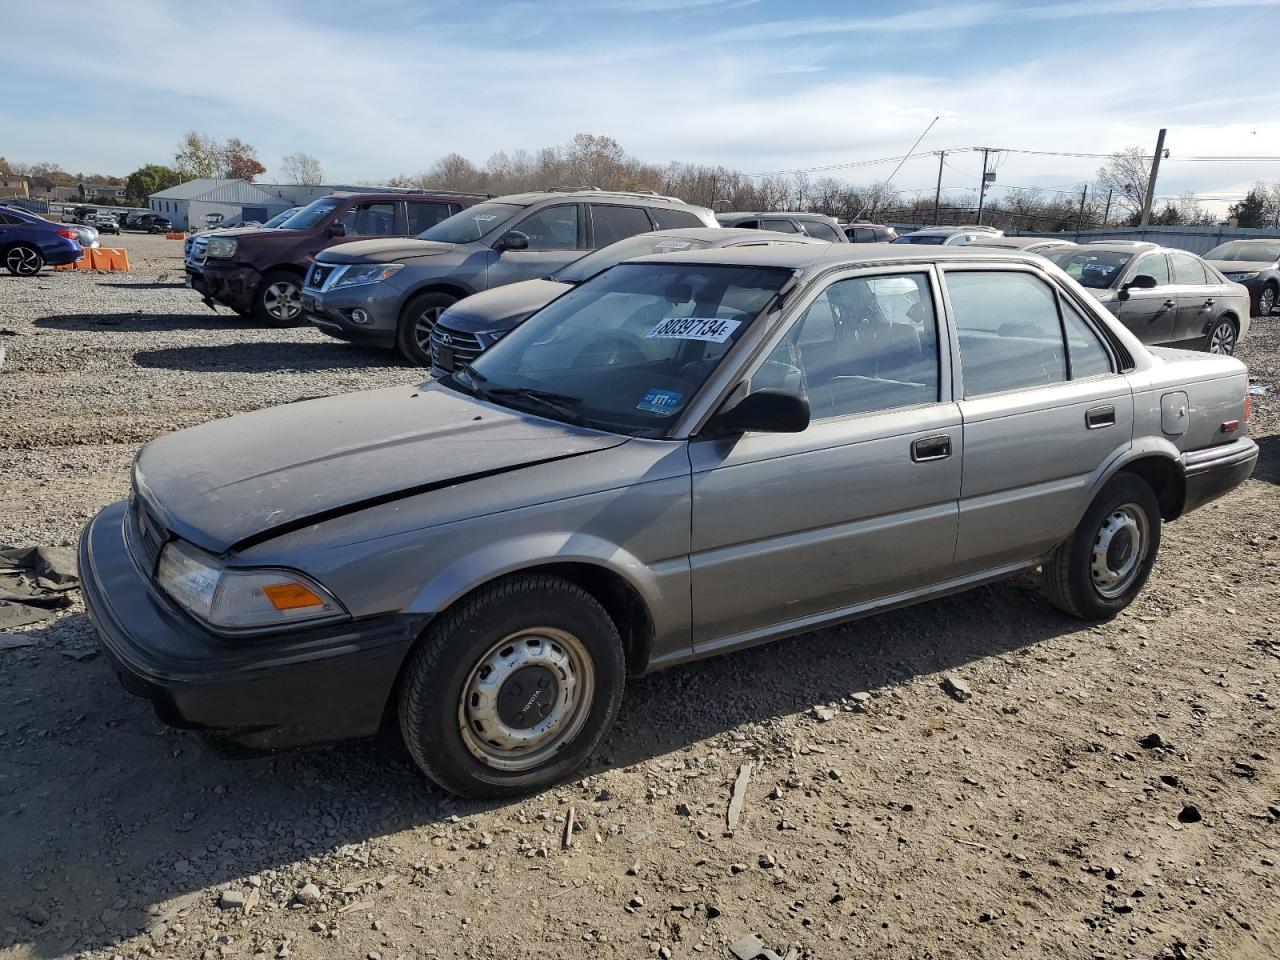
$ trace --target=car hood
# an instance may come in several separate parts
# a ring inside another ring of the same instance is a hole
[[[572,288],[571,284],[544,278],[519,282],[498,287],[464,298],[448,308],[444,320],[449,326],[476,332],[513,327],[534,312]]]
[[[454,244],[408,238],[391,238],[340,243],[325,250],[316,257],[318,261],[332,263],[379,263],[398,262],[410,258],[442,254],[454,249]]]
[[[1277,264],[1273,261],[1206,260],[1205,261],[1222,273],[1234,273],[1271,270],[1276,268]]]
[[[207,423],[155,440],[140,451],[135,471],[135,485],[168,530],[216,554],[262,542],[281,534],[357,510],[542,463],[566,459],[620,445],[628,438],[556,422],[481,402],[433,383],[417,387],[403,386],[289,404]]]

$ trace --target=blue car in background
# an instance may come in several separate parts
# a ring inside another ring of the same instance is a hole
[[[0,258],[10,273],[19,276],[35,276],[44,265],[60,265],[75,262],[84,255],[84,249],[78,241],[78,234],[70,227],[45,220],[25,210],[6,205],[0,205]]]

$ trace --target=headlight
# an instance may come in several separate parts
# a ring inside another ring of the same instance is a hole
[[[1255,279],[1259,276],[1260,271],[1254,271],[1250,272],[1236,272],[1224,274],[1228,279],[1237,282]]]
[[[404,263],[391,263],[389,264],[357,264],[347,266],[333,285],[335,288],[355,285],[376,283],[387,279],[403,269]]]
[[[482,342],[487,342],[487,345],[491,345],[499,340],[509,332],[509,330],[492,330],[488,331],[478,332],[477,337],[482,338]]]
[[[217,628],[236,630],[288,625],[343,616],[345,612],[335,598],[315,581],[297,572],[272,568],[225,568],[217,558],[185,542],[172,540],[162,551],[156,575],[158,585],[189,613]]]
[[[236,238],[220,237],[213,237],[209,239],[206,251],[208,257],[220,259],[227,259],[233,257],[237,249],[238,244]]]

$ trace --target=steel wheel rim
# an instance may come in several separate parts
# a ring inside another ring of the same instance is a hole
[[[1149,550],[1149,525],[1145,511],[1135,503],[1126,503],[1113,510],[1103,521],[1096,533],[1090,555],[1090,572],[1093,585],[1100,595],[1109,600],[1120,596],[1130,588],[1141,573]]]
[[[1270,287],[1266,287],[1260,294],[1259,303],[1259,312],[1260,316],[1269,316],[1275,308],[1276,294],[1275,290]]]
[[[264,305],[269,315],[279,320],[294,320],[301,312],[301,291],[297,284],[286,281],[277,281],[269,286],[264,294]]]
[[[492,646],[474,665],[463,687],[458,707],[458,723],[462,739],[472,756],[491,768],[507,772],[523,772],[542,765],[576,737],[584,726],[594,700],[594,665],[581,640],[564,630],[546,627],[532,627],[513,633]],[[544,676],[555,679],[554,690],[528,682]],[[526,708],[521,721],[512,721],[512,704]]]
[[[1223,322],[1216,326],[1211,334],[1209,349],[1209,353],[1228,355],[1232,354],[1234,349],[1235,337],[1234,327],[1229,323]]]
[[[34,275],[39,270],[39,258],[35,252],[27,248],[21,247],[9,251],[6,259],[8,265],[15,274],[25,276]]]
[[[429,352],[431,336],[440,316],[444,312],[442,307],[433,307],[421,312],[415,324],[414,331],[415,341],[421,350]]]

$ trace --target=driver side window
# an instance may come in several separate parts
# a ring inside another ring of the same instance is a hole
[[[780,388],[807,394],[814,421],[936,402],[939,396],[939,360],[937,326],[927,274],[899,274],[837,280],[819,294],[752,378],[751,389]]]
[[[544,208],[528,216],[512,229],[529,237],[528,251],[572,250],[579,248],[579,217],[577,204],[564,204]]]
[[[1153,253],[1142,256],[1137,262],[1129,279],[1144,274],[1154,277],[1158,286],[1170,284],[1170,273],[1166,255]]]

